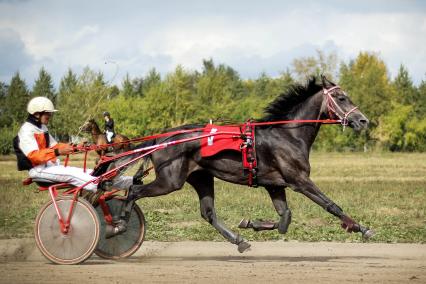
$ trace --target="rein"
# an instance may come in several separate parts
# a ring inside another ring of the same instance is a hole
[[[342,89],[338,86],[334,86],[328,89],[323,88],[323,93],[326,98],[326,103],[329,115],[330,118],[334,116],[340,119],[320,119],[306,120],[302,119],[296,120],[286,120],[263,122],[249,122],[253,126],[282,125],[286,124],[305,123],[339,124],[343,125],[343,130],[348,124],[348,116],[353,112],[359,108],[357,107],[353,108],[347,112],[344,112],[342,108],[338,105],[332,95],[335,90],[339,90]],[[199,128],[190,129],[184,130],[180,130],[140,137],[121,142],[114,143],[102,145],[79,146],[75,147],[75,150],[82,151],[86,151],[107,149],[108,147],[131,143],[142,142],[153,140],[158,138],[167,137],[171,137],[176,135],[199,132],[204,130],[204,126]],[[232,126],[243,127],[245,123],[241,124],[231,124],[227,126]]]
[[[126,141],[102,145],[78,146],[75,150],[83,151],[98,150],[107,149],[108,147],[139,142],[143,142],[153,140],[158,138],[167,137],[171,137],[176,135],[192,133],[203,131],[205,127],[200,127],[202,128],[197,128],[185,130],[180,130],[147,136],[130,139]],[[265,122],[251,122],[251,126],[261,126],[285,124],[302,123],[312,123],[335,124],[341,124],[343,120],[319,119],[314,120],[288,120]],[[231,124],[226,126],[233,126],[242,127],[246,124]]]

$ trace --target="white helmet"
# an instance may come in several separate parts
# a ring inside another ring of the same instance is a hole
[[[33,97],[28,104],[27,109],[28,113],[33,114],[39,112],[56,112],[57,110],[55,109],[53,104],[51,100],[45,97]]]

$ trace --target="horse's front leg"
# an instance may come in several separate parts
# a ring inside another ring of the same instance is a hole
[[[342,227],[348,232],[361,232],[364,238],[368,238],[374,235],[374,231],[371,230],[363,226],[356,222],[342,211],[344,210],[336,204],[324,194],[320,191],[318,187],[307,177],[303,177],[298,180],[300,181],[291,186],[295,191],[303,194],[322,207],[330,213],[335,216],[339,218],[342,222]]]
[[[286,197],[285,189],[282,187],[278,187],[269,186],[265,187],[268,192],[270,196],[274,206],[280,218],[279,222],[268,221],[258,220],[250,221],[252,220],[243,219],[240,221],[239,228],[251,228],[257,231],[278,229],[279,233],[284,234],[286,233],[291,222],[291,212],[288,208]]]

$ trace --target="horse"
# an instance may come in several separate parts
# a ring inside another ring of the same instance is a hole
[[[79,127],[79,130],[87,133],[91,133],[93,142],[94,143],[99,146],[101,145],[105,145],[109,144],[104,133],[100,129],[98,125],[94,119],[90,119],[83,124],[83,125]],[[105,154],[110,152],[119,153],[130,149],[129,143],[122,143],[130,140],[125,135],[116,134],[113,138],[112,144],[116,144],[111,147],[106,147],[102,149],[96,151],[99,156],[104,156]]]
[[[296,121],[288,124],[255,125],[255,145],[258,171],[257,176],[257,185],[265,188],[269,195],[279,218],[277,222],[256,221],[252,222],[243,219],[239,226],[244,228],[263,229],[278,229],[278,233],[285,234],[291,221],[291,213],[286,200],[286,187],[304,195],[327,211],[341,220],[341,226],[348,232],[361,232],[365,238],[371,237],[374,232],[356,222],[318,188],[310,178],[311,167],[309,161],[310,150],[321,127],[321,122],[300,123]],[[182,188],[185,182],[189,183],[198,194],[201,216],[226,239],[237,246],[238,251],[242,253],[251,247],[248,241],[225,226],[216,215],[214,201],[214,177],[234,184],[247,185],[248,177],[243,175],[242,154],[236,151],[223,151],[209,158],[203,158],[200,153],[200,141],[194,141],[180,144],[151,153],[149,157],[155,169],[156,177],[152,182],[140,185],[134,185],[130,187],[120,222],[114,227],[113,234],[117,235],[126,230],[129,213],[135,201],[141,198],[165,195]],[[256,122],[270,122],[286,120],[304,120],[341,119],[343,123],[358,132],[368,126],[369,120],[353,103],[341,88],[323,76],[321,81],[312,76],[305,85],[295,84],[286,92],[280,95],[265,108],[265,116]],[[158,138],[150,143],[154,144],[202,135],[201,130],[162,138]],[[186,125],[171,130],[197,129],[203,125]]]

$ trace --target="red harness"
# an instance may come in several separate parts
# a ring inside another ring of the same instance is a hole
[[[231,150],[240,151],[240,147],[243,142],[241,135],[240,127],[236,126],[222,126],[211,124],[207,124],[203,129],[203,135],[213,134],[215,136],[208,136],[204,138],[200,139],[200,144],[201,148],[200,152],[202,157],[209,157],[215,155],[220,152],[224,150]]]
[[[249,119],[242,127],[242,136],[244,141],[242,145],[241,143],[242,158],[244,173],[248,175],[248,186],[257,187],[257,163],[255,147],[255,128]]]
[[[222,151],[231,150],[241,152],[242,156],[242,164],[244,173],[248,178],[248,186],[257,187],[257,162],[255,144],[255,126],[260,126],[284,124],[305,123],[312,123],[335,124],[342,122],[339,120],[328,120],[298,120],[284,121],[262,122],[253,122],[250,120],[243,124],[232,126],[222,126],[211,124],[206,125],[204,128],[197,129],[196,131],[203,130],[202,138],[200,138],[200,152],[202,157],[210,157],[215,155]]]
[[[248,185],[255,187],[257,186],[257,163],[255,147],[255,128],[250,120],[244,124],[239,126],[222,126],[210,124],[206,125],[203,130],[203,136],[213,134],[212,136],[208,136],[200,139],[200,144],[201,148],[200,151],[202,157],[208,157],[213,156],[222,151],[229,150],[237,151],[242,153],[242,163],[244,175],[247,175],[248,179]]]
[[[248,185],[253,187],[257,186],[257,165],[255,145],[255,126],[280,125],[287,124],[310,123],[335,124],[340,123],[344,127],[348,125],[348,116],[357,109],[357,106],[346,112],[337,104],[332,95],[335,90],[341,90],[338,85],[328,89],[323,88],[323,93],[326,98],[326,106],[330,117],[336,117],[340,120],[332,119],[298,120],[290,120],[263,122],[253,122],[250,120],[243,124],[221,126],[209,124],[204,127],[192,129],[181,130],[132,139],[122,142],[99,146],[94,145],[83,147],[76,147],[76,150],[85,151],[87,157],[87,151],[100,149],[125,143],[131,143],[147,141],[162,137],[170,137],[174,135],[198,132],[203,132],[201,136],[181,139],[163,143],[141,149],[118,154],[113,158],[104,158],[107,160],[129,155],[129,153],[142,152],[146,155],[169,146],[196,140],[200,140],[202,157],[207,157],[212,156],[224,150],[230,150],[241,151],[244,172],[248,177]]]

